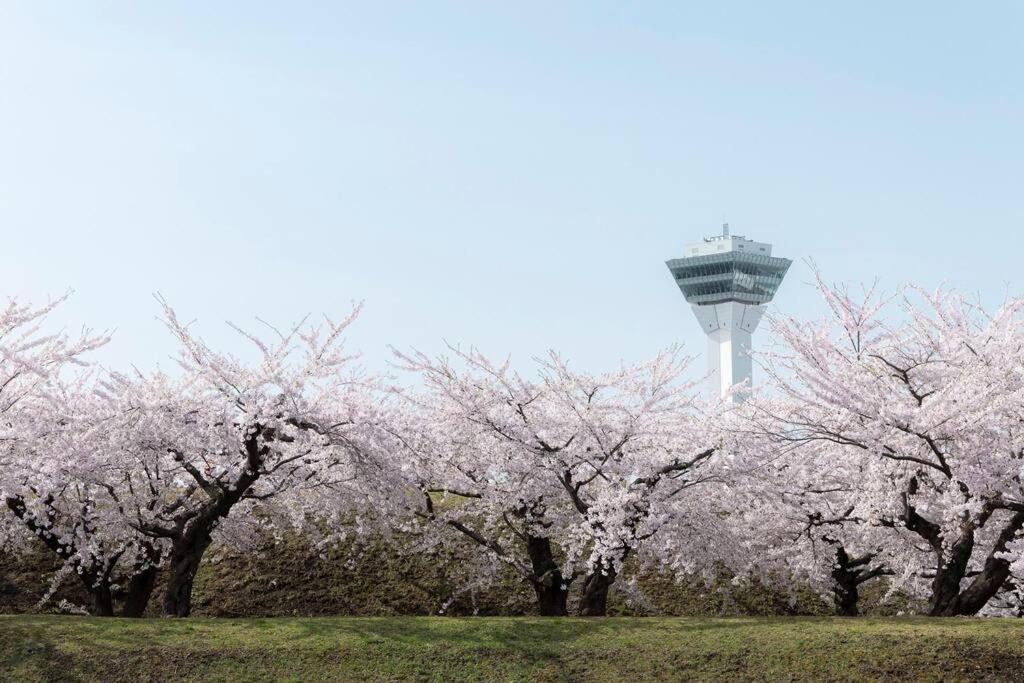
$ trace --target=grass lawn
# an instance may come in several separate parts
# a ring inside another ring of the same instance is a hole
[[[647,680],[804,680],[808,679],[1017,680],[1024,678],[1024,623],[1009,620],[896,618],[612,618],[602,619],[476,618],[319,618],[132,620],[47,616],[0,616],[0,681],[100,680],[109,681],[188,680],[356,680],[642,681]]]

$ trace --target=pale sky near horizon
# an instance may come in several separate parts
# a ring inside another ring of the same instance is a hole
[[[798,316],[818,313],[806,259],[814,259],[829,280],[857,283],[877,278],[887,288],[908,280],[977,292],[989,305],[1024,291],[1021,263],[1024,244],[1024,5],[1014,2],[723,3],[57,2],[0,2],[0,294],[40,301],[73,287],[77,292],[56,316],[62,324],[117,330],[97,359],[114,367],[163,365],[175,346],[159,323],[153,293],[160,292],[215,345],[238,345],[223,320],[248,326],[256,315],[283,325],[309,312],[343,316],[353,299],[367,304],[351,338],[373,368],[385,364],[387,344],[438,351],[444,338],[525,363],[552,347],[581,367],[597,370],[647,357],[675,341],[703,355],[704,339],[663,263],[728,220],[734,233],[775,244],[775,253],[795,261],[774,305]]]

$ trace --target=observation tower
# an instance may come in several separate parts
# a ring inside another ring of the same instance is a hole
[[[772,245],[730,235],[729,226],[725,224],[721,235],[705,238],[703,242],[687,245],[683,257],[666,261],[667,265],[708,339],[709,384],[708,395],[713,399],[725,395],[734,385],[746,382],[749,388],[752,377],[752,363],[750,355],[752,336],[764,312],[765,305],[771,301],[792,262],[788,259],[771,256]]]

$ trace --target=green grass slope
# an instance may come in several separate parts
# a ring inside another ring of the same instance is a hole
[[[458,681],[835,680],[1019,680],[1024,677],[1024,623],[1008,620],[893,618],[611,618],[594,620],[521,618],[317,618],[150,620],[139,621],[50,616],[0,616],[0,680],[25,681],[100,680],[108,681],[207,680],[383,681],[388,680]]]
[[[291,538],[282,543],[265,547],[261,553],[241,557],[213,548],[197,575],[193,597],[194,616],[212,617],[335,616],[432,616],[455,597],[445,612],[450,615],[525,616],[535,613],[535,598],[531,589],[509,571],[492,586],[472,593],[459,592],[458,560],[430,553],[405,555],[381,541],[364,541],[359,548],[341,547],[320,555],[299,539]],[[620,616],[732,616],[827,615],[828,606],[808,591],[801,591],[795,603],[781,587],[733,587],[726,576],[712,588],[697,580],[679,582],[668,574],[649,571],[636,574],[638,588],[644,601],[629,603],[625,592],[617,587],[610,593],[609,614]],[[0,555],[0,615],[34,612],[59,565],[48,551],[38,549],[27,555]],[[54,596],[38,609],[51,613],[62,600],[85,606],[90,601],[75,577],[68,577]],[[901,602],[877,605],[879,591],[867,590],[861,606],[869,614],[883,616],[907,609]],[[159,616],[163,581],[162,575],[150,605],[150,615]],[[576,602],[580,580],[570,594],[570,603]],[[634,576],[633,568],[627,568],[626,576]]]

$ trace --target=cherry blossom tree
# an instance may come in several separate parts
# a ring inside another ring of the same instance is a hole
[[[301,491],[337,487],[352,479],[357,465],[359,431],[370,408],[369,383],[342,348],[343,334],[358,312],[339,323],[327,321],[321,326],[306,326],[304,322],[284,332],[273,331],[272,341],[238,330],[256,349],[257,361],[251,364],[213,350],[181,323],[172,309],[162,301],[167,327],[183,346],[179,359],[183,376],[174,380],[162,374],[110,378],[105,397],[130,419],[131,439],[141,446],[120,463],[119,472],[132,492],[130,517],[134,529],[165,547],[168,581],[162,609],[167,616],[189,616],[193,581],[205,552],[217,536],[237,536],[246,525],[275,525],[298,520],[307,514]]]
[[[390,427],[407,472],[408,490],[419,496],[409,504],[420,524],[413,531],[432,536],[434,544],[468,543],[479,549],[478,580],[488,580],[500,565],[508,566],[533,587],[541,615],[566,615],[569,587],[580,580],[579,613],[585,616],[605,614],[609,589],[621,574],[624,562],[673,518],[686,515],[696,527],[704,522],[697,485],[714,476],[716,445],[702,403],[694,398],[693,385],[679,380],[688,361],[672,349],[649,362],[598,376],[575,371],[555,353],[539,363],[537,380],[514,373],[508,363],[494,364],[478,352],[452,349],[455,359],[398,354],[404,367],[420,374],[427,391],[409,395],[404,422]]]
[[[46,391],[47,383],[59,376],[62,370],[69,365],[85,366],[83,356],[106,343],[108,338],[102,335],[96,335],[84,328],[76,337],[63,332],[47,332],[46,328],[51,312],[67,299],[66,295],[42,307],[35,307],[12,300],[0,312],[0,415],[9,414],[25,400]]]
[[[903,561],[885,563],[896,574],[892,580],[927,597],[930,615],[977,614],[1005,583],[1018,556],[1019,537],[1024,523],[1024,491],[1021,487],[1024,380],[1022,318],[1023,299],[1010,300],[992,313],[952,292],[909,288],[888,299],[869,290],[857,298],[844,288],[828,286],[818,276],[818,288],[831,313],[826,320],[806,322],[790,317],[774,317],[771,325],[782,345],[764,358],[765,369],[782,403],[763,402],[757,419],[771,439],[802,447],[825,443],[835,466],[822,462],[820,481],[825,485],[835,475],[856,494],[842,516],[865,520],[855,528],[876,533],[880,527],[892,530],[890,549],[906,548]],[[931,556],[930,567],[921,570],[910,558],[922,549]]]
[[[113,597],[119,590],[115,568],[121,558],[132,554],[124,542],[116,539],[121,530],[106,526],[95,506],[104,492],[102,484],[79,477],[79,455],[89,451],[84,445],[88,431],[77,422],[72,405],[76,390],[88,380],[62,377],[69,366],[85,367],[83,356],[109,340],[84,330],[76,336],[47,330],[51,313],[68,295],[39,308],[11,300],[0,314],[0,495],[9,514],[4,519],[5,543],[25,551],[24,539],[36,538],[63,561],[62,573],[76,573],[93,599],[93,611],[98,614],[113,614]]]
[[[926,557],[916,550],[911,533],[874,523],[862,514],[859,461],[844,457],[835,444],[823,442],[793,445],[772,430],[777,425],[759,422],[757,418],[769,413],[776,420],[787,408],[776,400],[769,410],[764,396],[758,395],[736,409],[728,416],[728,444],[737,453],[726,501],[720,506],[730,534],[739,541],[734,552],[720,560],[740,579],[756,579],[764,585],[781,585],[794,593],[798,588],[811,588],[832,604],[838,616],[858,616],[861,586],[880,577],[894,575],[896,566],[903,572],[919,572]]]
[[[87,376],[71,383],[53,382],[47,395],[32,402],[35,410],[26,416],[13,454],[2,473],[6,507],[21,526],[64,562],[50,590],[55,590],[65,575],[77,575],[92,598],[91,612],[98,616],[141,616],[152,592],[160,557],[160,547],[130,527],[125,516],[125,500],[130,494],[113,466],[133,447],[118,423],[121,416],[107,412],[103,401],[92,394],[93,380]]]
[[[393,532],[419,550],[461,557],[468,587],[482,586],[508,567],[533,588],[541,615],[567,615],[570,589],[578,586],[579,615],[605,614],[609,594],[630,559],[659,564],[683,575],[727,568],[740,578],[779,578],[814,587],[844,615],[857,615],[861,586],[884,575],[891,588],[925,599],[933,616],[1020,611],[1024,554],[1024,299],[1012,299],[992,312],[952,292],[907,288],[888,298],[826,285],[819,276],[818,287],[830,313],[823,321],[770,318],[778,345],[759,358],[769,381],[743,404],[705,404],[683,378],[689,361],[674,349],[644,363],[601,374],[578,372],[556,353],[540,360],[531,379],[474,351],[451,350],[451,358],[397,353],[401,366],[418,376],[418,388],[382,390],[381,379],[363,374],[342,341],[358,310],[340,323],[301,324],[259,336],[235,328],[251,344],[251,362],[211,349],[162,301],[164,320],[181,347],[178,373],[64,372],[107,339],[45,332],[54,304],[38,309],[12,302],[0,312],[0,493],[7,511],[0,525],[5,548],[38,541],[62,561],[59,577],[76,575],[91,596],[93,614],[141,616],[154,589],[158,571],[167,570],[164,614],[190,615],[193,578],[213,542],[244,546],[263,533],[295,529],[322,543],[355,529]]]

